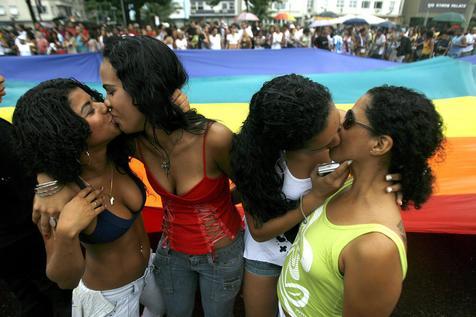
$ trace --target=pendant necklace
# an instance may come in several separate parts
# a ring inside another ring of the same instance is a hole
[[[167,151],[157,142],[157,143],[154,141],[149,141],[153,147],[155,151],[159,152],[157,153],[165,154],[165,157],[160,165],[162,169],[165,173],[167,177],[168,177],[170,173],[171,165],[170,158]]]
[[[111,163],[111,177],[110,186],[109,197],[110,197],[109,201],[111,206],[115,205],[114,204],[115,199],[113,195],[112,196],[113,189],[114,171],[114,167]]]

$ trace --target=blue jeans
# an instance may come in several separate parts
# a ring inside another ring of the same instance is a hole
[[[231,244],[223,248],[215,250],[215,254],[191,255],[171,250],[167,247],[163,248],[159,242],[154,265],[158,268],[156,277],[164,299],[167,317],[186,317],[192,315],[194,306],[197,284],[200,288],[201,299],[205,317],[233,317],[234,300],[240,289],[243,275],[243,254],[244,248],[243,235],[241,232]]]

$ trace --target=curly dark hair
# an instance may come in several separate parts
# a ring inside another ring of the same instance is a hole
[[[432,157],[436,155],[443,159],[445,139],[443,131],[443,119],[436,110],[434,104],[424,95],[404,87],[388,86],[371,88],[367,93],[372,98],[366,110],[367,117],[371,125],[378,134],[391,136],[393,140],[389,169],[389,173],[399,173],[403,176],[401,182],[403,198],[403,208],[407,209],[410,203],[417,209],[428,199],[433,190],[434,175],[428,161]]]
[[[171,102],[170,98],[176,89],[180,88],[186,83],[188,76],[183,66],[173,51],[161,41],[148,36],[127,36],[123,37],[113,36],[106,40],[103,56],[107,58],[113,67],[124,88],[132,98],[134,104],[145,116],[148,122],[154,126],[163,130],[167,133],[180,129],[196,134],[202,134],[206,129],[209,120],[192,109],[186,112]]]
[[[259,91],[253,95],[248,116],[244,122],[240,132],[234,138],[231,156],[232,173],[238,190],[242,196],[244,207],[259,224],[281,215],[297,206],[297,202],[286,198],[282,191],[284,177],[276,170],[278,161],[285,150],[295,150],[303,148],[312,137],[324,130],[327,124],[330,107],[333,103],[331,95],[327,88],[300,75],[291,74],[278,77],[265,83]]]
[[[96,91],[76,80],[62,78],[45,81],[27,91],[18,101],[13,114],[13,122],[19,154],[26,169],[32,174],[45,173],[63,183],[76,181],[81,172],[81,165],[79,159],[82,153],[87,150],[87,139],[91,133],[90,128],[86,120],[78,115],[72,110],[69,99],[70,92],[79,87],[99,101],[103,101],[102,95]],[[115,138],[108,146],[107,154],[116,166],[129,173],[130,169],[128,163],[131,152],[125,135]]]

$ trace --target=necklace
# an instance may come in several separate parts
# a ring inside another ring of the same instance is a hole
[[[150,141],[151,145],[153,146],[154,150],[160,153],[164,153],[165,155],[165,157],[160,165],[162,169],[165,173],[167,177],[169,176],[170,172],[170,159],[168,153],[160,144],[156,144],[155,142]]]
[[[113,188],[114,172],[114,167],[111,163],[111,174],[110,189],[109,193],[110,201],[110,205],[113,206],[114,204],[115,199],[113,195],[112,196]]]
[[[114,171],[114,167],[112,163],[111,165],[111,173],[110,188],[108,196],[109,196],[109,201],[111,206],[113,206],[115,201],[115,198],[112,193],[113,193],[113,189]],[[95,189],[94,186],[91,185],[80,176],[78,176],[80,180],[84,182],[87,186],[91,186],[94,190]]]

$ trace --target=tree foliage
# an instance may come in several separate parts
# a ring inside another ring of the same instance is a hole
[[[272,3],[275,2],[281,2],[281,0],[244,0],[246,5],[246,10],[253,13],[261,19],[265,19],[269,17],[269,9]],[[219,0],[208,0],[207,3],[212,6],[214,6],[218,5],[221,1]]]
[[[136,21],[132,21],[141,24],[154,22],[154,16],[159,16],[160,20],[163,21],[168,19],[170,15],[180,8],[173,0],[132,0],[126,1],[124,1],[125,8],[128,12],[128,4],[133,4],[136,15],[135,14]],[[122,20],[122,11],[121,0],[85,0],[85,4],[87,12],[93,12],[97,15],[101,16],[110,14],[110,8],[115,6],[118,10],[116,12],[119,24]],[[130,17],[126,16],[128,22]]]
[[[141,10],[141,16],[144,23],[147,22],[152,23],[155,16],[159,16],[161,22],[167,20],[173,13],[181,8],[180,6],[171,0],[157,0],[155,1],[147,1]]]

